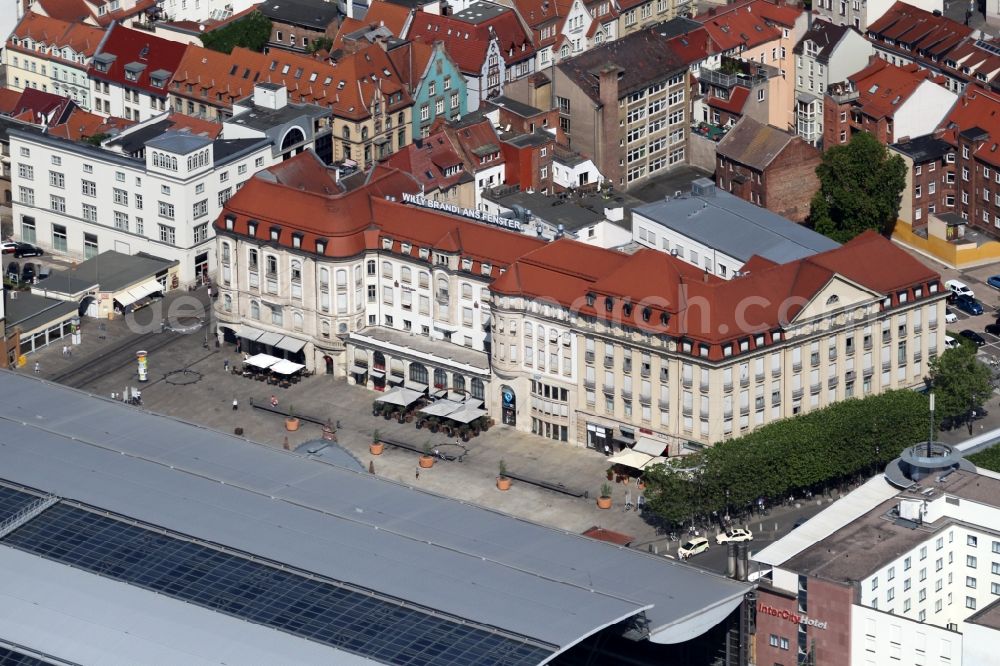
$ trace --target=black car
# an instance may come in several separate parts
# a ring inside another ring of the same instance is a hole
[[[986,333],[994,335],[1000,337],[1000,323],[995,323],[993,324],[988,324],[984,329]]]
[[[30,262],[25,262],[22,268],[21,277],[22,284],[32,284],[37,274],[36,265]]]
[[[976,332],[969,329],[966,329],[959,332],[959,335],[971,341],[976,344],[976,346],[980,347],[986,344],[986,342],[984,338]]]
[[[14,257],[37,256],[42,256],[44,253],[42,249],[29,243],[20,242],[14,250]]]
[[[7,279],[12,282],[17,282],[20,278],[20,271],[21,269],[19,263],[15,261],[8,262],[6,273]]]

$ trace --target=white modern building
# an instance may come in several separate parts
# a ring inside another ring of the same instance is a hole
[[[257,4],[260,0],[160,0],[159,5],[164,15],[164,20],[175,21],[204,22],[209,20],[216,21],[222,21],[242,12]]]
[[[838,243],[805,227],[717,188],[711,180],[703,178],[693,182],[691,191],[632,209],[632,239],[644,246],[666,252],[692,265],[726,279],[738,277],[745,272],[744,266],[754,255],[780,265],[839,247]]]
[[[977,666],[995,663],[1000,641],[1000,475],[975,468],[948,447],[935,444],[932,467],[894,460],[886,471],[752,557],[761,567],[757,620],[757,653],[762,663],[771,663],[789,655],[782,646],[803,647],[816,663],[845,663],[867,665],[911,664],[961,666]],[[904,452],[904,460],[921,461],[927,443],[920,443]]]
[[[274,152],[269,139],[215,139],[190,132],[171,130],[171,122],[166,115],[132,127],[98,147],[49,136],[40,130],[10,130],[14,227],[15,238],[37,244],[52,253],[86,260],[107,249],[130,255],[143,252],[179,263],[179,280],[186,284],[215,272],[213,220],[219,215],[223,204],[255,171],[274,163]]]

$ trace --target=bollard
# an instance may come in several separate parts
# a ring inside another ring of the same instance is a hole
[[[658,555],[658,546],[654,546],[653,549],[653,553],[656,555]]]
[[[653,553],[653,544],[648,544],[648,551],[649,553]]]

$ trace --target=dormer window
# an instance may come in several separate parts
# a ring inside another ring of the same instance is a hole
[[[271,242],[278,242],[280,234],[281,228],[276,226],[271,226],[269,230],[270,238]]]
[[[593,307],[595,303],[596,298],[595,294],[591,293],[587,293],[586,296],[586,304],[591,307]]]
[[[317,239],[315,244],[316,248],[316,253],[321,255],[325,255],[325,249],[326,241],[324,240]]]
[[[652,312],[650,308],[647,307],[642,310],[642,320],[645,322],[649,322],[651,317]]]
[[[668,313],[664,312],[660,314],[660,321],[661,325],[666,326],[668,325],[670,316]]]
[[[610,312],[613,310],[614,304],[613,298],[609,297],[605,297],[605,307],[606,311]]]
[[[492,272],[492,268],[491,264],[487,263],[483,263],[481,266],[481,273],[484,275],[490,275]]]
[[[411,253],[411,249],[412,247],[410,243],[401,243],[401,252],[406,255],[408,255]]]
[[[234,227],[235,217],[231,215],[225,215],[225,225],[227,230],[232,231]]]
[[[297,232],[292,234],[292,242],[293,248],[297,249],[302,247],[301,246],[303,235]]]
[[[253,221],[248,221],[248,235],[252,237],[256,237],[257,222]]]
[[[632,315],[633,309],[633,305],[627,301],[623,306],[623,312],[624,316],[629,317]]]
[[[392,242],[393,242],[391,238],[383,238],[382,241],[382,248],[385,250],[391,250],[392,248]]]
[[[429,259],[429,255],[430,253],[428,248],[419,248],[419,251],[418,251],[420,259],[426,260]]]

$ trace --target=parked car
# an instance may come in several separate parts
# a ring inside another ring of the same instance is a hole
[[[42,256],[44,253],[42,249],[29,243],[20,242],[17,245],[14,252],[15,257],[36,256]]]
[[[982,304],[973,297],[966,295],[960,295],[956,297],[955,307],[970,315],[979,315],[984,312]]]
[[[946,350],[953,349],[957,347],[959,343],[955,338],[949,335],[946,335],[945,338],[944,346]]]
[[[699,554],[708,550],[710,545],[707,539],[703,537],[694,537],[679,547],[678,554],[682,559],[686,559],[694,555]]]
[[[964,283],[958,280],[951,279],[945,282],[945,287],[957,296],[965,295],[974,298],[974,292]]]
[[[1000,324],[993,323],[995,324],[987,324],[984,330],[986,333],[1000,337]]]
[[[993,288],[1000,289],[1000,275],[994,275],[987,278],[987,284]]]
[[[30,262],[25,262],[22,268],[21,277],[21,281],[25,284],[32,284],[37,275],[37,272],[35,264]]]
[[[43,266],[38,263],[37,268],[38,273],[37,277],[39,281],[49,277],[51,270],[50,266]]]
[[[16,241],[3,241],[0,245],[0,250],[2,250],[2,254],[7,254],[14,253],[18,244]]]
[[[959,336],[963,337],[972,342],[978,347],[984,346],[986,342],[984,338],[981,335],[970,329],[966,329],[959,332]]]
[[[735,528],[719,533],[716,537],[717,544],[722,544],[730,542],[752,541],[753,535],[749,530],[741,528]]]
[[[19,262],[12,261],[8,263],[6,272],[6,276],[8,280],[15,283],[19,281],[20,277],[20,267]]]
[[[945,319],[946,324],[956,323],[958,319],[956,314],[950,309],[946,308]]]

